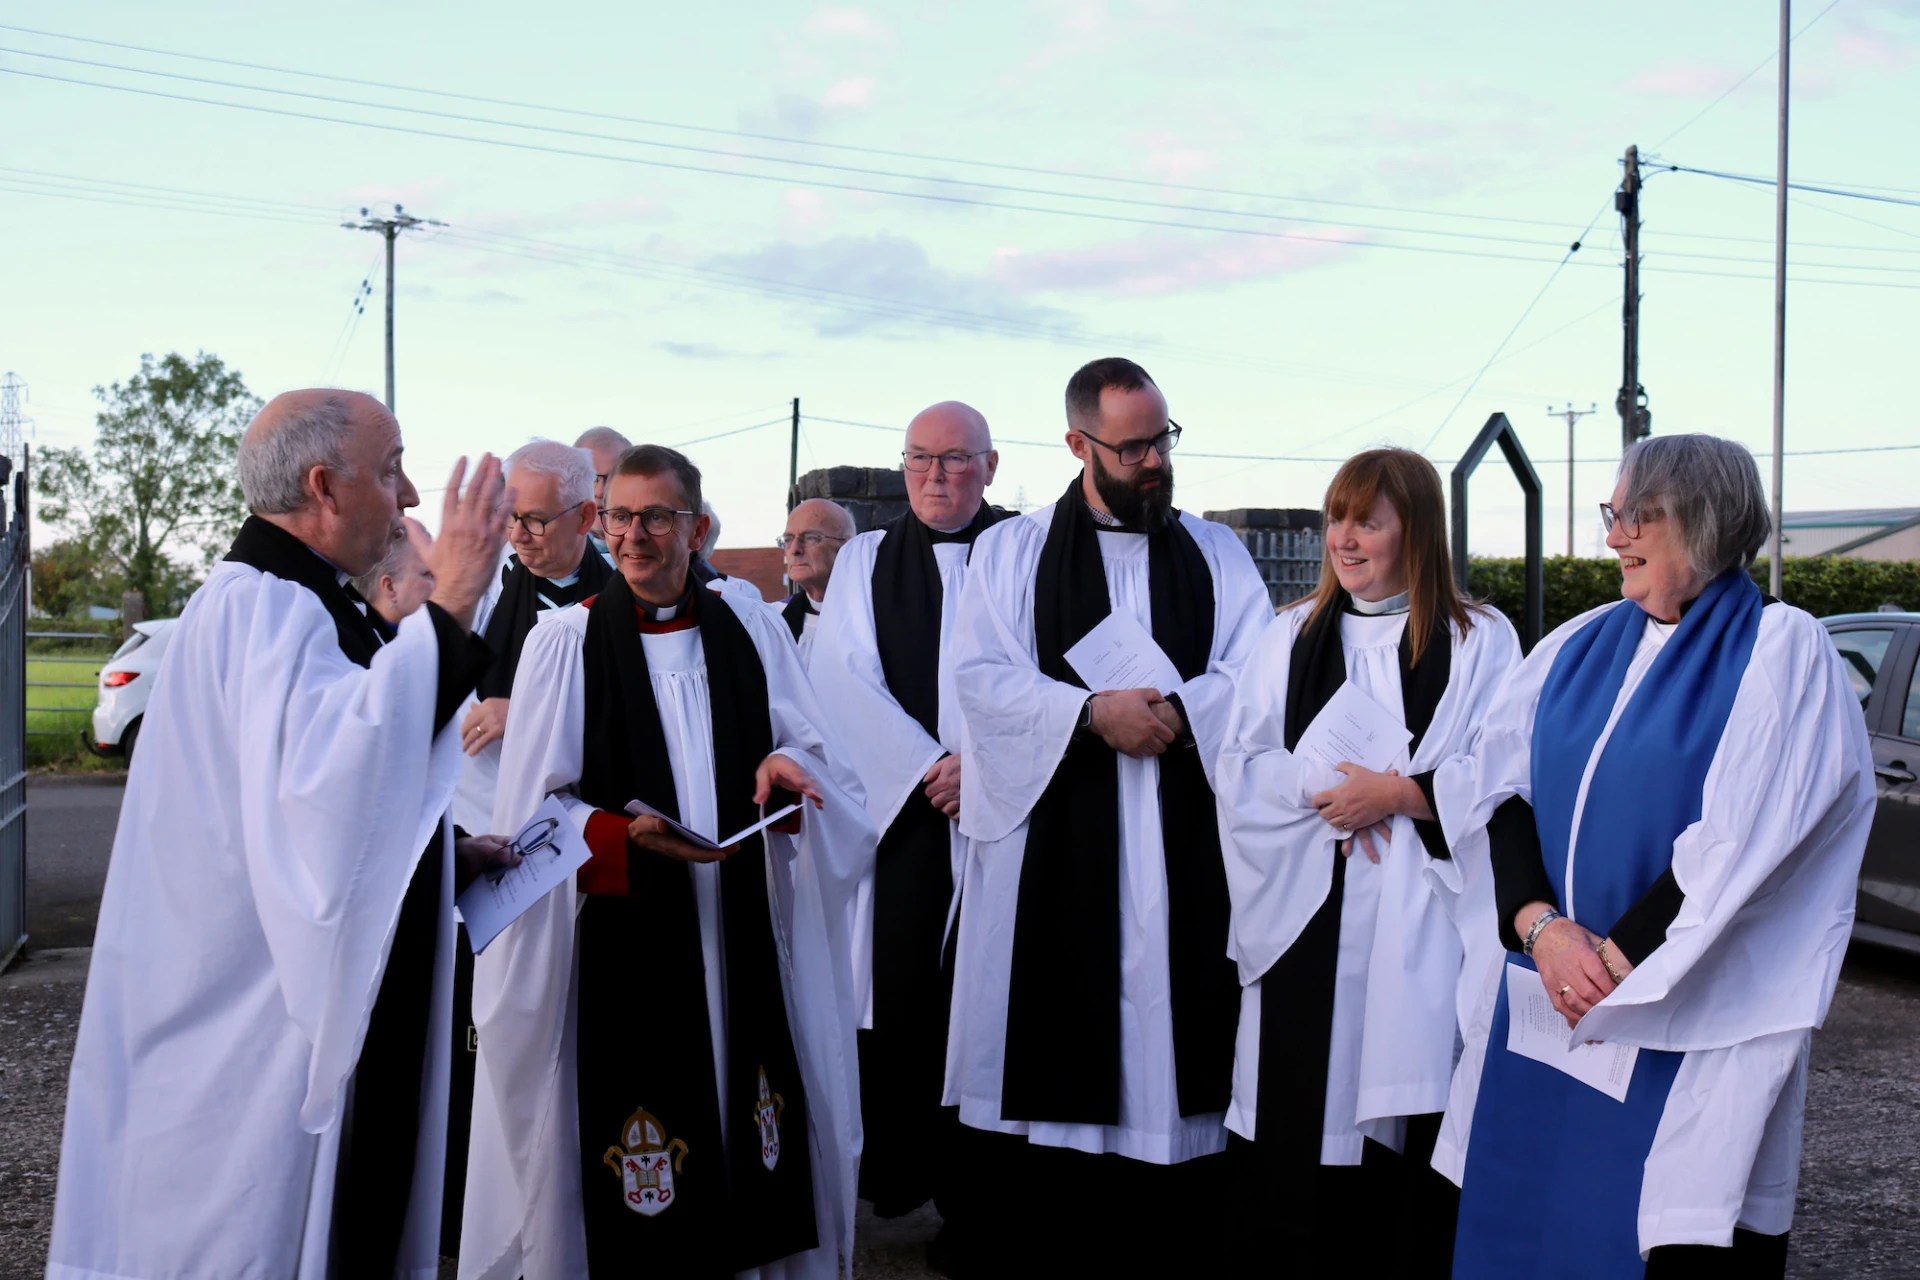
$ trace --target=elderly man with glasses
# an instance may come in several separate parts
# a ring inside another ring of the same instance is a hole
[[[857,532],[852,518],[845,508],[825,499],[809,499],[798,504],[790,514],[785,532],[777,542],[784,554],[785,572],[795,591],[780,612],[800,649],[804,665],[809,663],[816,624],[839,550]]]
[[[959,1160],[957,1112],[942,1105],[951,976],[944,946],[965,846],[956,822],[962,806],[960,713],[952,687],[951,643],[975,537],[1010,514],[983,501],[999,463],[986,419],[969,405],[951,401],[929,406],[908,424],[901,458],[910,511],[847,542],[838,560],[832,608],[823,615],[808,671],[866,789],[869,816],[883,833],[873,876],[862,885],[854,917],[854,978],[861,1020],[858,1036],[865,1139],[861,1189],[879,1217],[901,1217],[932,1198],[944,1221],[928,1251],[930,1264],[950,1274],[964,1273],[969,1253],[968,1191],[978,1175]]]

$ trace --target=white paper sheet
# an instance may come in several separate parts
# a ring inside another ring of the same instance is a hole
[[[1572,1030],[1554,1007],[1537,973],[1510,962],[1505,966],[1510,1016],[1508,1051],[1545,1063],[1621,1102],[1626,1098],[1639,1050],[1638,1046],[1590,1043],[1569,1047]]]
[[[570,874],[589,860],[590,852],[558,798],[549,796],[513,838],[523,861],[507,871],[480,875],[459,896],[456,903],[467,927],[472,952],[479,954],[507,925],[552,890],[566,883]]]
[[[1349,680],[1342,685],[1303,732],[1293,753],[1331,768],[1343,762],[1355,763],[1375,772],[1383,772],[1395,766],[1413,737],[1396,713],[1389,710]]]
[[[1163,695],[1183,684],[1175,666],[1149,632],[1130,614],[1114,610],[1065,653],[1065,659],[1093,693],[1150,687]]]
[[[801,802],[792,803],[771,814],[764,814],[759,821],[717,842],[709,839],[671,817],[636,799],[628,803],[625,811],[634,816],[651,816],[663,820],[680,837],[703,849],[716,850],[733,845],[769,826],[801,808]]]

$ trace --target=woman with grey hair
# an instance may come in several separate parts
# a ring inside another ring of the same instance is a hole
[[[1874,805],[1873,765],[1858,703],[1826,632],[1808,613],[1763,596],[1747,572],[1770,526],[1756,465],[1744,446],[1701,434],[1646,439],[1628,451],[1603,519],[1622,568],[1622,600],[1568,621],[1534,649],[1490,711],[1475,754],[1504,963],[1487,964],[1487,1003],[1456,1077],[1447,1137],[1465,1151],[1455,1277],[1521,1276],[1548,1266],[1558,1277],[1783,1276],[1797,1175],[1811,1030],[1824,1019],[1851,929],[1855,884]]]

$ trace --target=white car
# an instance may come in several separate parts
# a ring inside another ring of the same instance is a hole
[[[130,763],[141,728],[141,723],[170,635],[178,619],[163,619],[135,623],[134,633],[102,667],[98,682],[98,703],[93,713],[91,746],[98,755],[124,755]]]

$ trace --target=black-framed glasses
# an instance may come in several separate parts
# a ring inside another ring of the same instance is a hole
[[[1625,512],[1617,511],[1611,503],[1600,503],[1599,507],[1604,531],[1612,533],[1616,524],[1621,525],[1627,538],[1636,539],[1640,537],[1643,523],[1664,518],[1664,510],[1660,508],[1630,509]]]
[[[1122,466],[1134,466],[1142,462],[1150,451],[1157,452],[1163,459],[1176,448],[1183,429],[1169,418],[1169,426],[1167,430],[1148,440],[1131,441],[1118,446],[1112,445],[1083,430],[1079,433],[1090,441],[1114,453]]]
[[[816,531],[806,531],[799,534],[785,533],[775,540],[775,545],[784,551],[790,549],[797,542],[806,550],[810,551],[827,542],[838,543],[848,541],[846,537],[831,535]]]
[[[991,450],[970,452],[956,451],[937,455],[923,452],[903,451],[902,458],[904,468],[915,473],[924,473],[930,470],[937,458],[941,469],[947,475],[957,475],[967,471],[975,458],[986,456]]]
[[[530,535],[537,538],[543,536],[549,526],[571,512],[577,510],[591,500],[583,500],[552,516],[544,517],[529,514],[517,513],[509,514],[509,526],[517,523],[524,527]]]
[[[609,534],[625,534],[637,520],[646,533],[653,536],[664,536],[673,530],[676,518],[680,516],[692,517],[699,514],[693,511],[660,507],[649,507],[637,512],[621,508],[608,509],[602,513],[605,527]]]

